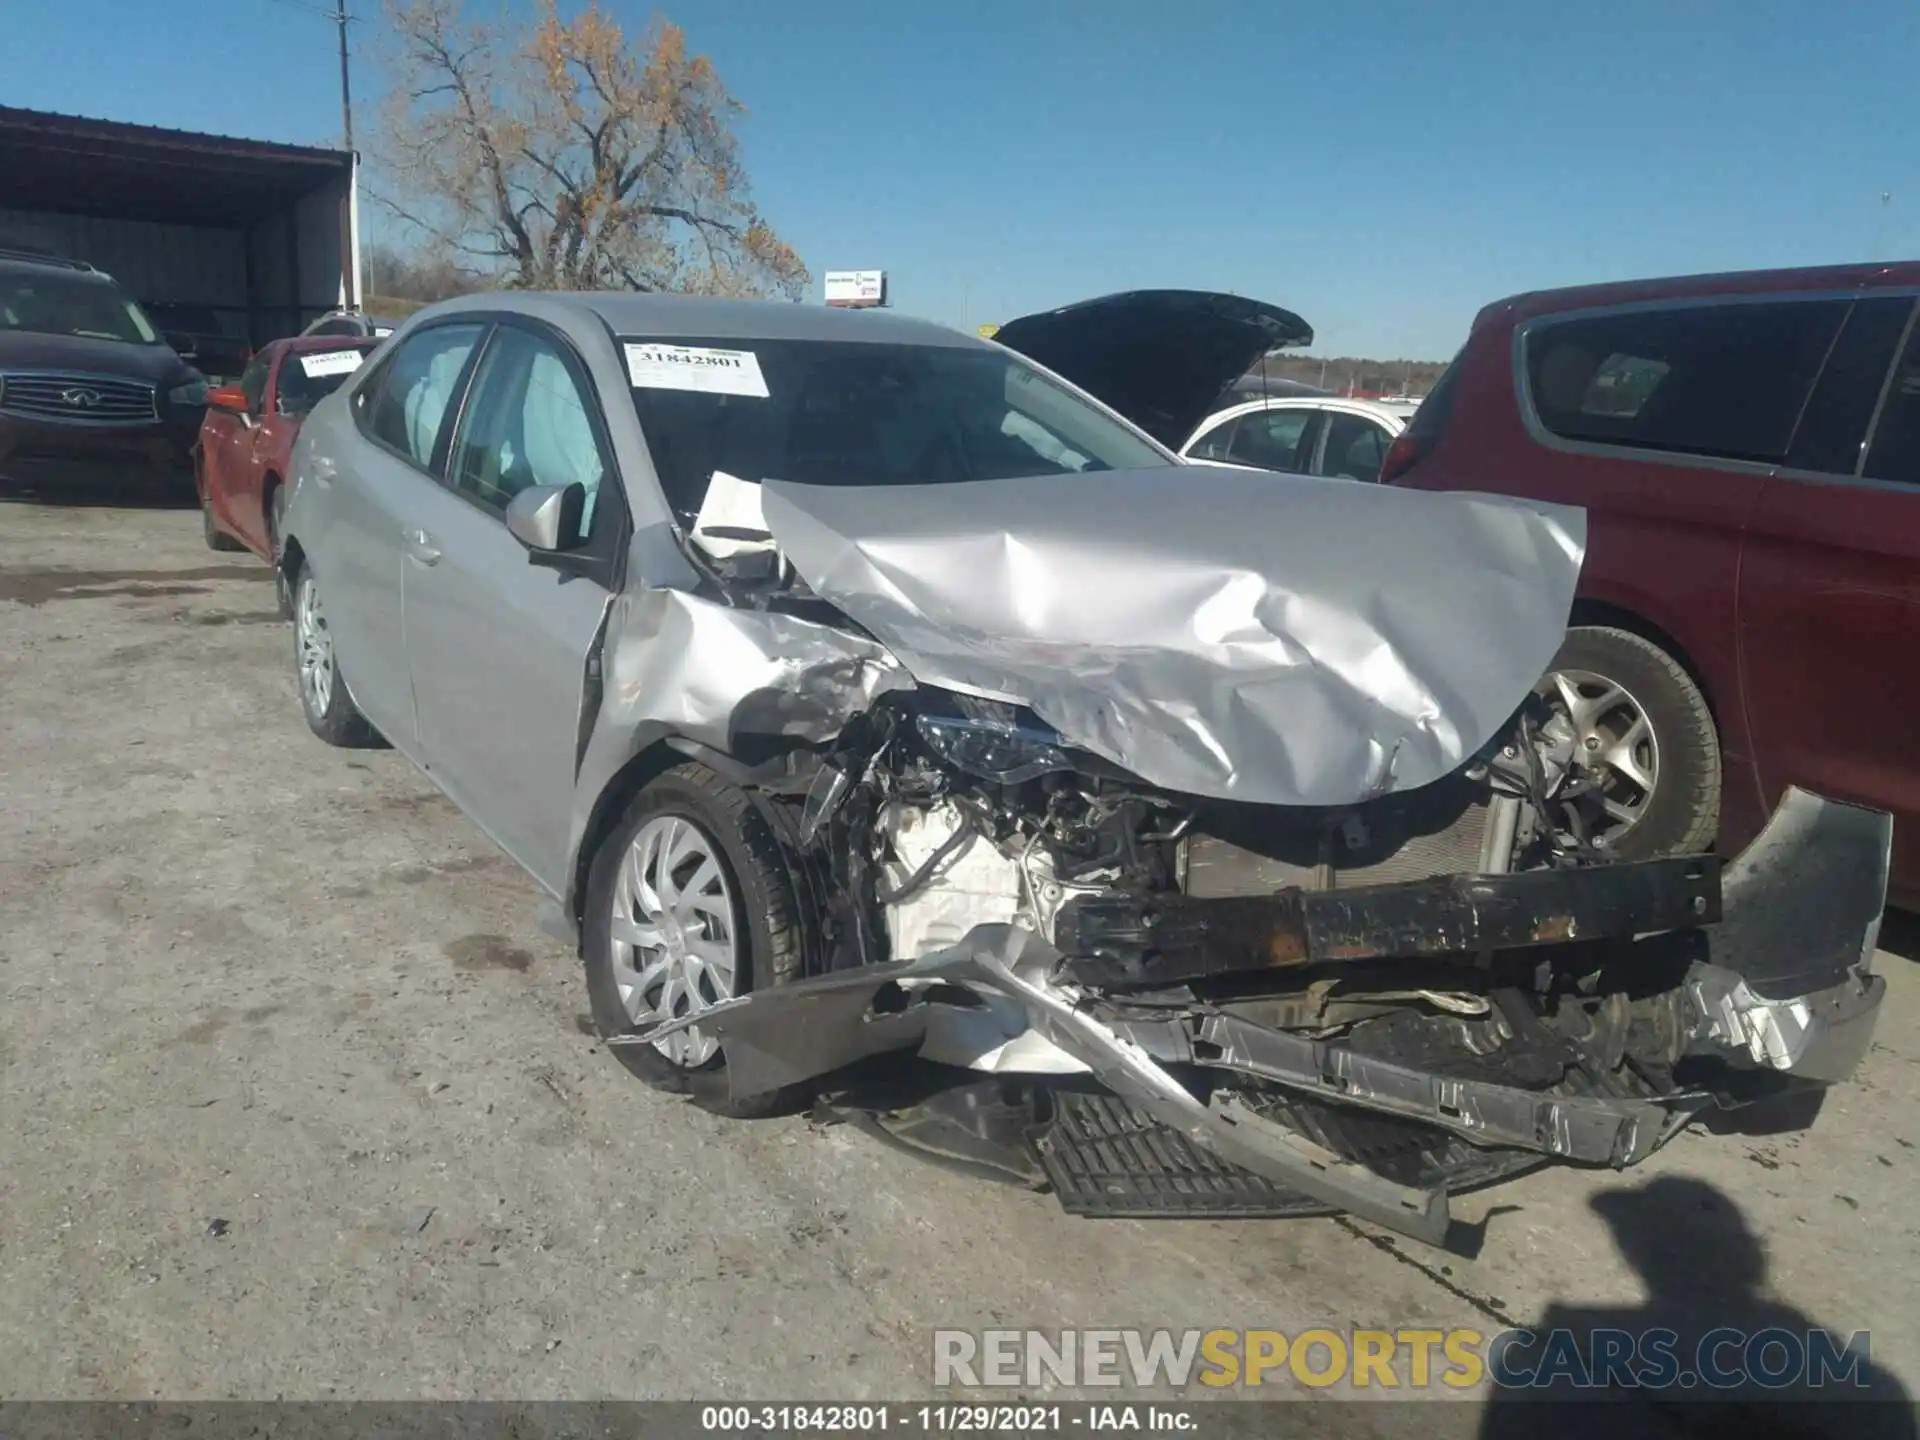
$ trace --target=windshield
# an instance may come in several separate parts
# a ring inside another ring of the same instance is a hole
[[[37,271],[0,271],[0,329],[145,344],[156,343],[159,333],[134,301],[108,280]]]
[[[288,354],[279,371],[278,404],[282,413],[303,414],[312,410],[320,400],[338,388],[359,368],[369,347],[346,342],[337,348]]]
[[[938,484],[1174,464],[1146,437],[1009,354],[987,349],[851,342],[679,338],[623,341],[636,410],[668,500],[684,517],[698,513],[715,470],[752,483],[768,479],[837,486]]]

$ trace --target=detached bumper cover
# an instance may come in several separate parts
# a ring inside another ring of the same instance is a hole
[[[1449,1077],[1355,1052],[1344,1044],[1269,1030],[1202,1007],[1153,1023],[1107,1023],[1092,1012],[1096,997],[1062,979],[1066,958],[1037,935],[1005,925],[982,925],[954,947],[909,961],[832,975],[737,998],[699,1016],[725,1046],[731,1091],[740,1098],[808,1081],[866,1057],[900,1049],[950,1054],[961,1030],[975,1051],[1033,1035],[1066,1053],[1115,1094],[1223,1159],[1351,1213],[1437,1245],[1449,1226],[1446,1191],[1398,1185],[1261,1116],[1224,1088],[1202,1101],[1165,1066],[1171,1061],[1239,1072],[1317,1097],[1421,1121],[1481,1145],[1520,1148],[1568,1160],[1624,1166],[1644,1160],[1717,1096],[1704,1087],[1644,1100],[1559,1094]],[[1827,1084],[1847,1078],[1867,1051],[1885,983],[1870,971],[1884,902],[1891,837],[1890,816],[1791,789],[1757,841],[1722,871],[1720,922],[1704,930],[1704,956],[1693,960],[1673,997],[1685,1057],[1715,1061],[1722,1067]],[[608,1043],[647,1044],[688,1024],[684,1020]]]
[[[1690,1053],[1831,1084],[1850,1076],[1868,1050],[1886,982],[1870,971],[1885,903],[1892,833],[1892,818],[1884,812],[1822,799],[1806,791],[1789,789],[1763,832],[1723,874],[1723,921],[1708,931],[1709,961],[1694,965],[1685,982],[1694,1018]]]

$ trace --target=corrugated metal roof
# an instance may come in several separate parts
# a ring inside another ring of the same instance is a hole
[[[0,124],[18,123],[68,126],[104,134],[124,136],[150,143],[175,143],[190,147],[232,148],[258,155],[282,155],[323,159],[344,165],[351,153],[342,149],[300,145],[219,134],[145,125],[63,112],[33,110],[0,105]]]
[[[65,114],[0,106],[0,171],[11,208],[239,229],[339,180],[352,169],[350,152],[176,130]]]

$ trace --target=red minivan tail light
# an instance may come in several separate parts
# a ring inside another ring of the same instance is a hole
[[[1394,441],[1383,459],[1378,478],[1380,483],[1391,483],[1404,477],[1419,463],[1427,458],[1437,446],[1450,418],[1462,368],[1464,348],[1454,357],[1428,394],[1420,403],[1401,434]]]
[[[1379,483],[1390,483],[1404,476],[1431,448],[1431,441],[1422,439],[1409,431],[1403,433],[1393,441],[1382,462],[1378,477]]]

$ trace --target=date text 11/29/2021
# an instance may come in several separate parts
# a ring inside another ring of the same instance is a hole
[[[983,1404],[799,1404],[702,1406],[700,1429],[713,1433],[857,1433],[899,1431],[933,1434],[1000,1433],[1124,1432],[1133,1431],[1191,1435],[1200,1428],[1191,1408],[1160,1404],[995,1405]]]

